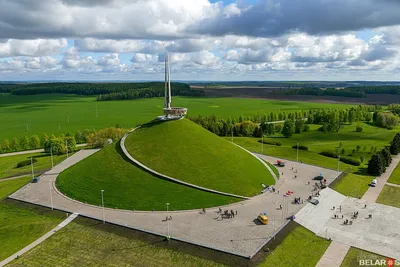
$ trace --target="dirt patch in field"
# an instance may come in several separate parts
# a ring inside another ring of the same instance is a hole
[[[275,95],[271,93],[279,91],[287,90],[286,88],[282,89],[271,87],[262,87],[258,88],[250,87],[234,87],[228,88],[226,87],[222,89],[212,88],[207,88],[203,89],[206,96],[211,97],[227,97],[250,98],[256,98],[278,100],[298,101],[315,102],[327,103],[358,104],[371,104],[388,105],[394,103],[400,103],[400,95],[376,94],[371,94],[364,98],[345,97],[335,96],[324,96],[302,95]]]

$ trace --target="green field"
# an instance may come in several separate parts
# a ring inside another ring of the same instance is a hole
[[[51,212],[46,209],[30,205],[27,205],[3,199],[30,181],[31,177],[26,177],[5,181],[0,181],[0,238],[1,242],[0,257],[0,261],[10,256],[35,240],[53,228],[62,220],[61,217],[66,215],[56,212]]]
[[[28,160],[32,157],[38,161],[34,163],[34,173],[36,174],[45,172],[51,168],[51,157],[44,153],[31,153],[33,154],[16,155],[14,156],[0,157],[0,179],[20,175],[31,174],[31,165],[26,166],[17,168],[17,164],[22,161]],[[54,166],[67,158],[67,155],[61,155],[59,156],[53,156]]]
[[[3,128],[0,132],[0,143],[5,138],[10,139],[14,137],[29,136],[46,132],[49,136],[53,133],[57,135],[90,128],[100,129],[114,126],[118,124],[125,128],[135,127],[137,123],[147,122],[162,114],[162,108],[164,104],[163,98],[142,99],[126,101],[95,101],[95,96],[58,95],[60,94],[22,96],[3,94],[0,98],[0,124]],[[288,111],[323,108],[343,108],[348,107],[352,105],[315,103],[309,102],[295,102],[255,99],[221,98],[174,97],[172,105],[177,106],[183,106],[189,108],[188,115],[193,116],[201,115],[205,116],[214,114],[226,118],[230,116],[238,117],[274,111]],[[68,124],[68,114],[70,119]]]
[[[316,265],[330,244],[330,241],[329,241],[317,236],[312,232],[298,224],[294,230],[285,237],[281,244],[278,245],[267,257],[264,262],[259,265],[261,267],[275,267],[279,266],[302,267],[308,267]]]
[[[279,179],[280,175],[279,172],[275,166],[267,161],[265,161],[267,164],[272,170],[278,179]]]
[[[186,266],[200,267],[225,266],[214,262],[170,249],[165,241],[155,240],[150,242],[141,240],[134,231],[120,227],[107,224],[104,225],[94,221],[79,217],[40,245],[28,252],[20,258],[11,263],[9,266],[96,266]]]
[[[339,192],[344,195],[353,197],[357,198],[361,198],[369,188],[368,184],[370,184],[372,180],[373,179],[369,176],[361,175],[357,175],[353,173],[349,173],[339,181],[333,185],[332,189],[333,189]]]
[[[265,166],[257,159],[240,148],[208,131],[187,119],[165,122],[145,125],[128,136],[125,143],[127,149],[132,156],[142,163],[158,172],[190,183],[224,192],[245,196],[251,196],[260,193],[262,183],[269,185],[275,184],[273,177]]]
[[[68,196],[97,206],[101,203],[100,190],[104,189],[104,202],[105,206],[113,208],[136,210],[165,210],[168,201],[172,210],[191,209],[196,208],[213,207],[239,201],[240,199],[233,198],[206,192],[181,185],[155,177],[132,164],[131,162],[123,157],[120,150],[119,143],[115,143],[106,147],[97,153],[69,168],[60,174],[56,180],[56,184],[59,189]]]
[[[378,198],[376,202],[382,204],[391,206],[395,207],[400,208],[400,187],[396,187],[387,185],[385,185]]]
[[[386,257],[381,256],[367,251],[362,250],[357,248],[351,247],[345,257],[341,265],[339,266],[344,267],[357,267],[361,266],[359,262],[359,260],[371,260],[375,262],[377,260],[386,260]]]
[[[400,185],[400,164],[398,164],[395,169],[392,173],[388,180],[389,183],[398,184]]]

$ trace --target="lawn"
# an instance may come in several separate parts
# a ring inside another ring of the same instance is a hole
[[[341,267],[358,267],[363,265],[360,265],[359,260],[371,260],[374,262],[377,260],[386,260],[386,257],[381,256],[373,253],[371,252],[365,251],[357,248],[351,247],[345,257],[341,265]]]
[[[252,196],[259,193],[262,189],[261,184],[273,185],[275,181],[266,167],[254,157],[240,148],[208,131],[187,119],[164,122],[145,125],[128,136],[125,143],[127,149],[132,156],[145,165],[161,173],[190,183],[224,192],[245,196]]]
[[[11,263],[9,266],[103,266],[177,266],[198,267],[225,266],[215,262],[168,248],[168,243],[157,238],[151,238],[147,237],[150,241],[144,241],[143,238],[138,238],[137,234],[133,231],[128,229],[108,224],[104,225],[100,223],[84,218],[79,217],[40,245],[25,254],[20,258]]]
[[[272,170],[278,179],[279,179],[280,175],[279,172],[275,166],[267,161],[265,161],[267,164]]]
[[[298,224],[292,232],[288,234],[285,238],[267,257],[264,262],[259,265],[261,267],[292,266],[293,267],[307,267],[316,265],[330,244],[330,241],[329,241],[317,236],[312,232]]]
[[[400,208],[400,187],[396,187],[387,185],[385,185],[378,198],[376,202],[382,204],[391,206],[395,207]]]
[[[35,240],[50,230],[60,223],[64,214],[57,212],[51,212],[46,209],[9,200],[4,200],[7,196],[17,190],[28,182],[30,178],[25,177],[6,181],[0,181],[0,238],[1,242],[0,261],[10,256]]]
[[[20,175],[31,174],[31,165],[26,166],[17,168],[17,164],[22,161],[28,160],[32,157],[38,161],[34,163],[34,173],[36,174],[45,172],[51,168],[51,157],[44,153],[34,153],[30,154],[19,155],[4,157],[0,157],[0,179],[8,177],[16,176]],[[56,165],[62,161],[66,159],[67,155],[61,155],[59,156],[53,156],[54,165]]]
[[[95,205],[101,204],[100,190],[104,189],[104,202],[105,206],[113,208],[136,210],[165,210],[166,204],[169,201],[171,210],[177,210],[210,207],[213,207],[235,202],[241,200],[195,189],[158,178],[142,170],[123,157],[118,143],[106,147],[99,152],[70,167],[59,175],[56,181],[57,187],[65,194],[75,199]]]
[[[162,108],[164,104],[164,98],[143,99],[123,101],[95,101],[95,96],[62,95],[58,94],[21,96],[2,94],[0,98],[0,124],[3,128],[0,132],[0,143],[5,138],[11,139],[15,137],[28,136],[44,133],[58,135],[90,128],[99,129],[119,125],[126,128],[134,127],[138,123],[146,122],[162,114]],[[287,111],[324,108],[346,108],[352,105],[315,103],[311,102],[294,102],[274,100],[227,98],[173,97],[172,105],[188,107],[188,116],[204,115],[203,116],[215,114],[225,118],[232,116],[236,117],[268,112]]]
[[[389,183],[398,184],[400,185],[400,164],[398,164],[395,169],[392,173],[391,176],[390,176],[388,181]]]
[[[349,173],[332,186],[332,190],[333,189],[346,196],[350,196],[356,198],[362,197],[368,189],[369,188],[368,184],[370,184],[372,180],[371,181],[371,177],[362,175],[358,175],[351,173]]]

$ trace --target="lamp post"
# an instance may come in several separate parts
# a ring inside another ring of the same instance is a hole
[[[105,224],[105,220],[104,205],[104,190],[101,190],[102,207],[102,214],[103,220],[103,224]]]
[[[169,204],[171,203],[166,203],[167,213],[167,238],[169,241],[170,237],[170,233],[169,220]]]
[[[338,157],[338,173],[340,170],[340,154]]]
[[[34,172],[33,161],[33,157],[31,157],[31,167],[32,179],[34,179]]]
[[[52,191],[52,180],[50,180],[49,183],[49,187],[50,199],[51,209],[53,210],[54,209],[53,206]]]
[[[263,138],[264,134],[262,134],[262,138],[261,147],[261,153],[263,156],[263,146],[264,142],[263,144]]]
[[[231,141],[233,144],[233,131],[232,129],[231,136]]]
[[[66,148],[67,158],[69,157],[68,152],[68,144],[66,139],[65,144]]]
[[[50,149],[51,157],[51,164],[53,165],[51,165],[53,169],[54,165],[53,158],[52,149],[52,145],[51,147],[51,151]]]
[[[297,163],[299,161],[298,157],[299,149],[299,143],[297,143]]]

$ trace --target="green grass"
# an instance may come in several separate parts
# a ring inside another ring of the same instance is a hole
[[[77,218],[63,229],[59,231],[43,243],[25,254],[20,258],[11,263],[9,266],[67,266],[164,266],[177,266],[198,267],[225,266],[215,262],[168,248],[168,243],[156,239],[149,241],[143,241],[131,230],[116,226],[106,224],[105,225],[83,218]]]
[[[400,208],[400,187],[396,187],[387,185],[385,185],[378,198],[376,202],[382,204],[391,206],[395,207]]]
[[[23,186],[30,182],[32,178],[29,176],[25,176],[27,177],[23,177],[15,179],[4,181],[0,181],[0,201],[16,191]]]
[[[57,186],[62,192],[75,199],[95,205],[100,205],[101,201],[100,190],[104,189],[104,201],[105,206],[113,208],[136,210],[165,210],[167,201],[170,203],[170,209],[175,210],[199,208],[217,206],[235,202],[240,200],[238,199],[210,193],[188,187],[158,178],[142,170],[123,158],[120,151],[119,142],[106,147],[99,152],[76,164],[66,170],[59,175],[56,181]]]
[[[400,164],[398,164],[395,169],[392,173],[390,177],[389,178],[388,182],[391,183],[396,184],[400,184]]]
[[[38,161],[34,165],[34,171],[36,174],[45,172],[51,168],[51,157],[44,153],[34,153],[30,154],[19,155],[4,157],[0,157],[0,179],[15,176],[23,175],[31,173],[31,165],[25,166],[17,169],[17,164],[22,161],[28,160],[32,157]],[[54,165],[55,165],[66,159],[67,155],[62,155],[58,156],[53,156]]]
[[[341,265],[339,266],[344,267],[357,267],[362,266],[359,264],[359,260],[371,260],[375,262],[377,260],[386,260],[386,257],[381,256],[373,253],[371,252],[365,251],[357,248],[351,247],[345,257]]]
[[[61,214],[56,212],[50,212],[46,209],[35,206],[22,204],[4,200],[3,199],[27,183],[30,179],[30,177],[21,178],[0,182],[0,210],[0,238],[1,242],[0,257],[0,261],[10,256],[35,240],[56,226],[61,220]]]
[[[276,183],[266,167],[257,159],[240,148],[208,131],[187,119],[181,120],[157,123],[142,127],[135,131],[127,137],[125,144],[131,155],[145,165],[161,173],[178,179],[187,182],[208,188],[244,196],[253,196],[262,190],[261,184],[271,185]]]
[[[289,266],[293,267],[304,267],[315,266],[318,262],[330,244],[330,241],[329,241],[317,236],[312,232],[298,224],[292,232],[288,234],[281,244],[277,246],[265,260],[265,261],[258,266],[263,267]]]
[[[163,98],[142,99],[127,101],[112,101],[96,102],[94,96],[81,96],[52,94],[46,95],[18,96],[6,94],[0,96],[0,124],[2,128],[0,132],[0,143],[5,138],[21,137],[27,135],[46,133],[51,136],[52,132],[57,135],[89,128],[101,129],[108,127],[114,127],[117,123],[126,128],[134,127],[138,121],[142,123],[153,119],[157,116],[162,114],[162,108],[164,104]],[[258,113],[311,109],[324,108],[339,108],[350,107],[351,105],[304,102],[294,102],[274,100],[227,98],[205,98],[173,97],[172,105],[188,107],[188,116],[207,115],[215,114],[225,118],[231,116],[238,117],[242,114],[246,116]],[[68,113],[70,120],[68,124]],[[98,117],[95,115],[98,110]]]
[[[332,190],[333,189],[344,195],[349,196],[356,198],[362,197],[368,189],[369,188],[368,184],[370,184],[372,180],[371,177],[362,175],[357,175],[352,173],[348,173],[348,174],[332,186]]]

